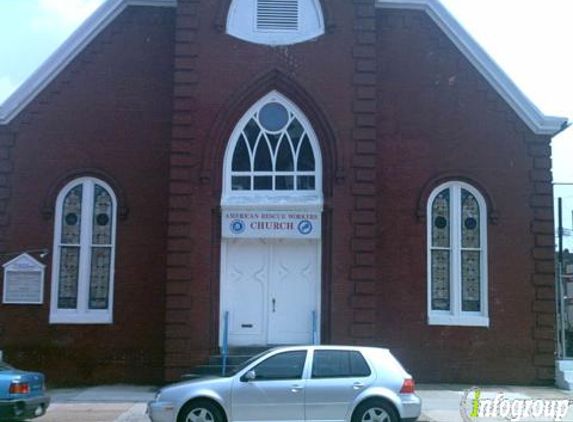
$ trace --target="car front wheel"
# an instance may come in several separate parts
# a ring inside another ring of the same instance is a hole
[[[197,401],[186,404],[179,415],[178,422],[223,422],[224,419],[218,407],[208,401]]]
[[[358,406],[355,411],[352,418],[352,422],[398,422],[398,418],[393,407],[383,400],[370,400]]]

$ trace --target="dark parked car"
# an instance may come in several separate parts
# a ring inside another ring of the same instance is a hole
[[[28,372],[19,370],[0,360],[0,422],[24,420],[41,416],[45,413],[50,403],[50,399],[46,392],[44,378],[43,374],[35,372]]]

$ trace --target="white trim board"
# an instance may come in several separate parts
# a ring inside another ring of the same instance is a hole
[[[541,135],[549,135],[553,136],[566,129],[569,125],[567,118],[561,117],[547,116],[538,109],[515,84],[509,77],[438,0],[376,0],[376,7],[391,9],[408,9],[425,11],[428,15],[448,37],[490,84],[503,98],[534,133]]]
[[[177,0],[106,0],[45,62],[9,97],[0,106],[0,125],[9,123],[51,82],[55,79],[58,74],[79,55],[90,42],[98,35],[122,12],[129,6],[177,7]]]

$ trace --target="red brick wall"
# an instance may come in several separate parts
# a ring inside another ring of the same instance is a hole
[[[83,383],[96,382],[156,382],[162,379],[163,347],[166,212],[169,163],[168,148],[170,138],[174,10],[165,8],[137,8],[127,9],[80,54],[9,127],[1,130],[12,134],[14,142],[0,131],[0,148],[10,144],[8,227],[2,231],[2,252],[11,252],[41,248],[52,249],[54,196],[73,175],[97,175],[112,185],[122,207],[130,208],[127,217],[119,220],[117,226],[114,321],[113,325],[50,325],[48,321],[51,279],[51,254],[46,258],[45,297],[43,306],[0,305],[0,347],[13,364],[45,371],[49,382]],[[2,188],[0,192],[0,224],[3,220],[5,202]],[[2,172],[0,186],[7,185]]]

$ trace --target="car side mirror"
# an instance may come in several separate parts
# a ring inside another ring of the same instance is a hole
[[[247,382],[252,381],[256,379],[256,373],[254,370],[250,370],[246,372],[241,379],[242,381]]]

